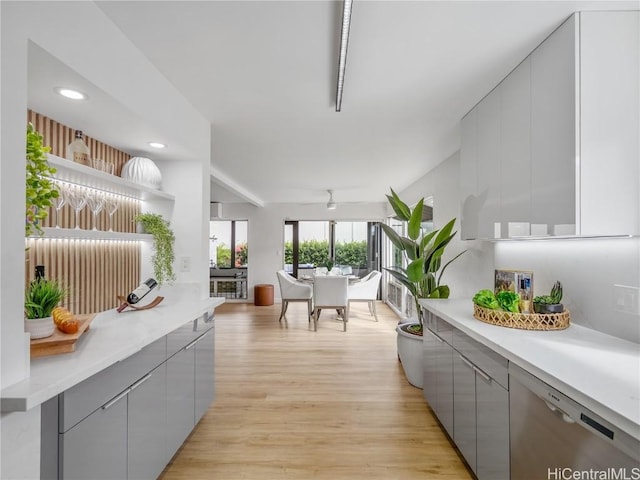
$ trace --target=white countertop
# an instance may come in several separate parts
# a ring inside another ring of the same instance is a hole
[[[563,331],[531,331],[491,325],[473,318],[473,304],[471,299],[420,300],[422,305],[477,341],[485,345],[610,422],[636,439],[640,439],[640,345],[573,324]]]
[[[158,296],[166,297],[161,303],[152,309],[140,311],[128,309],[119,314],[113,309],[98,314],[87,331],[81,336],[76,345],[76,352],[31,359],[30,377],[0,391],[2,412],[15,411],[25,411],[39,405],[115,363],[128,357],[179,327],[205,314],[224,302],[224,298],[195,298],[192,291],[164,287],[160,290],[149,293],[150,300]]]

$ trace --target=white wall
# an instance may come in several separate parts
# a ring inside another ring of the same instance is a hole
[[[224,205],[223,210],[224,219],[233,220],[248,220],[248,237],[249,259],[248,277],[249,299],[253,300],[253,285],[264,283],[274,284],[277,301],[281,301],[277,285],[276,271],[283,268],[284,260],[284,220],[323,220],[380,221],[385,218],[385,203],[355,205],[339,204],[337,209],[332,211],[327,210],[324,204],[303,205],[299,204],[269,204],[264,207],[257,207],[244,203],[229,203]]]
[[[454,217],[458,219],[455,230],[460,231],[460,199],[459,178],[460,160],[458,151],[428,173],[400,192],[396,190],[401,199],[410,205],[423,197],[433,196],[434,228],[439,229]],[[446,249],[443,258],[443,264],[463,250],[468,250],[448,267],[441,282],[450,286],[450,298],[471,297],[477,290],[493,283],[493,250],[492,245],[481,241],[461,241],[459,232]]]
[[[560,280],[564,288],[564,300],[571,313],[571,322],[640,344],[640,316],[616,310],[614,284],[640,288],[640,238],[555,239],[489,242],[485,241],[460,241],[458,236],[448,248],[445,259],[465,248],[469,250],[448,268],[443,280],[451,287],[452,297],[470,297],[480,288],[492,288],[494,269],[520,269],[534,272],[534,295],[546,294],[556,280]],[[413,203],[423,196],[434,195],[434,224],[437,229],[451,218],[460,215],[459,174],[459,154],[456,153],[398,195],[408,203]]]
[[[180,197],[175,210],[200,226],[195,230],[203,230],[208,223],[208,194],[210,151],[210,124],[175,89],[102,12],[94,2],[45,2],[0,2],[1,74],[0,213],[0,387],[5,387],[28,377],[28,345],[24,341],[23,310],[24,258],[24,206],[25,164],[24,141],[27,106],[27,53],[29,41],[33,41],[155,128],[191,147],[190,165],[194,178],[185,179],[187,185],[175,191]],[[37,478],[39,453],[38,422],[41,410],[37,407],[26,413],[4,414],[0,417],[0,434],[1,450],[0,479]],[[181,252],[193,252],[195,270],[184,277],[189,281],[198,281],[203,291],[206,287],[207,241],[198,246],[201,235],[181,225],[176,232]]]

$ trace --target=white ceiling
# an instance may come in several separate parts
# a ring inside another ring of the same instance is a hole
[[[376,1],[354,0],[342,113],[334,112],[341,2],[319,1],[98,1],[100,8],[158,69],[212,125],[212,167],[263,202],[326,202],[331,188],[337,202],[381,201],[389,188],[402,189],[459,149],[459,119],[575,10],[639,9],[639,1],[467,1]],[[212,201],[236,201],[240,199],[215,185]]]

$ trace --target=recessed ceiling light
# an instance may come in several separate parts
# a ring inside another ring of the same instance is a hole
[[[167,145],[162,143],[156,142],[148,142],[148,145],[154,148],[163,149],[161,148],[166,148]]]
[[[53,89],[57,93],[67,98],[75,100],[84,100],[89,97],[85,94],[76,90],[71,89],[62,87],[57,87]]]

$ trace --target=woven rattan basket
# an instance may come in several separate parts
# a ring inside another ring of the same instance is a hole
[[[570,324],[570,312],[565,309],[564,312],[555,314],[534,314],[514,313],[498,310],[487,309],[474,304],[474,317],[479,320],[490,324],[512,328],[531,330],[559,330],[568,328]]]

